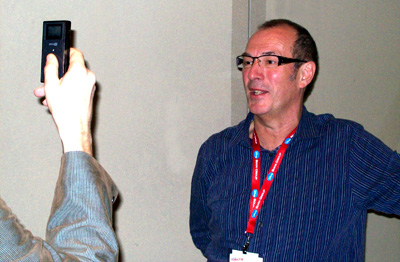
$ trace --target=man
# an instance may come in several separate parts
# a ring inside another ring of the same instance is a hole
[[[118,261],[118,246],[115,234],[112,227],[112,203],[117,195],[116,188],[108,174],[92,156],[92,140],[90,126],[92,111],[92,104],[95,87],[95,75],[85,67],[83,55],[77,49],[71,49],[69,70],[62,79],[58,79],[58,61],[52,53],[47,57],[44,86],[36,89],[34,93],[38,97],[45,97],[43,104],[47,105],[57,126],[62,143],[64,152],[50,217],[47,226],[46,241],[34,236],[22,226],[6,205],[4,201],[0,199],[0,261],[24,261],[28,262],[49,261]]]
[[[394,152],[356,123],[335,118],[331,115],[315,115],[307,111],[303,104],[306,91],[313,84],[318,68],[318,55],[315,43],[308,31],[299,25],[287,20],[279,19],[264,23],[248,42],[245,52],[237,58],[237,65],[242,74],[250,113],[244,121],[210,137],[200,149],[192,181],[190,228],[194,243],[210,261],[329,261],[364,261],[366,221],[367,210],[372,209],[390,214],[400,214],[400,155]]]

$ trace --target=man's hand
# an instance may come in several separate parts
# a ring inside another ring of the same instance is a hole
[[[58,77],[58,59],[52,54],[48,54],[46,65],[44,69],[45,79],[44,86],[35,89],[34,94],[38,97],[45,97],[44,103],[49,109],[57,126],[59,134],[63,144],[64,152],[75,151],[84,151],[92,156],[92,140],[90,126],[92,114],[92,106],[95,89],[95,76],[91,71],[86,68],[83,55],[80,51],[71,47],[69,68],[66,74],[60,80]]]

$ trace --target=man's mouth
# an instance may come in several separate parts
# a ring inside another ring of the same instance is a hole
[[[257,90],[254,90],[250,91],[250,93],[257,96],[263,94],[267,92],[265,91]]]

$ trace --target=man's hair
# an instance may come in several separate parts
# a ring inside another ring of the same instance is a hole
[[[296,23],[286,19],[274,19],[265,22],[258,27],[258,30],[263,30],[276,27],[284,26],[288,26],[294,29],[297,33],[297,39],[294,43],[292,52],[293,58],[309,61],[313,61],[316,66],[316,70],[313,81],[312,81],[307,89],[309,89],[308,92],[311,92],[312,87],[316,79],[319,69],[319,58],[316,44],[310,33],[302,26]],[[294,69],[296,73],[302,63],[294,63]]]
[[[313,61],[316,65],[318,69],[318,53],[316,45],[314,40],[308,30],[298,24],[286,19],[275,19],[267,21],[259,26],[257,30],[262,30],[282,26],[288,26],[294,29],[297,33],[297,39],[294,43],[292,54],[293,58],[300,59],[308,61]],[[299,65],[296,66],[299,67]]]

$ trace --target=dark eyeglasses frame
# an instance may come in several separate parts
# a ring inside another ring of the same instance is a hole
[[[255,60],[257,59],[259,64],[260,62],[259,58],[267,56],[273,56],[278,58],[278,66],[290,63],[303,62],[307,62],[309,61],[298,59],[290,58],[276,55],[270,54],[266,54],[256,57],[251,56],[247,55],[241,55],[236,57],[236,64],[239,71],[242,71],[243,69],[244,68],[239,68],[239,65],[243,64],[244,57],[252,58],[252,67],[253,65]]]

